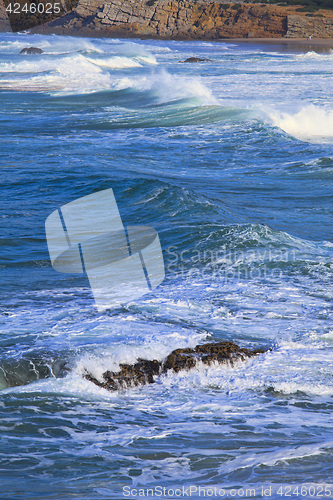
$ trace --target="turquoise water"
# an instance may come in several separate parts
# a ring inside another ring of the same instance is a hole
[[[1,499],[109,499],[134,498],[147,488],[166,488],[164,497],[155,489],[149,498],[186,498],[186,492],[175,489],[192,487],[191,498],[204,498],[195,488],[225,488],[225,498],[264,497],[262,488],[272,488],[270,498],[283,498],[284,488],[306,485],[301,498],[332,497],[333,319],[332,296],[333,216],[333,53],[295,52],[282,46],[227,43],[134,41],[0,34],[1,257],[0,413]],[[166,280],[153,292],[136,301],[100,313],[95,309],[87,277],[57,273],[50,265],[44,229],[45,218],[58,207],[80,197],[112,187],[125,225],[152,225],[160,235],[166,270]],[[228,339],[247,347],[272,349],[265,354],[232,367],[204,368],[158,378],[155,384],[111,394],[82,378],[87,370],[99,378],[104,371],[141,357],[162,359],[175,348]],[[38,57],[17,55],[27,45],[39,46],[46,52]],[[190,56],[208,57],[212,62],[197,64],[179,63]],[[256,495],[240,491],[252,487]]]

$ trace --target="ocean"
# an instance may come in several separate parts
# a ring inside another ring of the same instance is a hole
[[[1,500],[163,498],[333,498],[333,324],[333,83],[333,53],[304,50],[276,44],[224,43],[79,38],[20,34],[0,34],[0,110],[1,268],[0,405]],[[151,226],[158,232],[164,257],[165,279],[157,288],[139,298],[102,311],[96,309],[87,275],[59,273],[51,267],[45,232],[45,219],[65,203],[112,187],[124,225]],[[266,353],[230,366],[200,366],[190,371],[159,376],[153,384],[110,393],[84,378],[87,371],[99,379],[105,371],[141,358],[163,360],[173,349],[229,339],[242,347],[266,349]],[[39,55],[19,55],[21,48],[36,45],[45,52]],[[192,56],[210,60],[195,64],[180,62]]]

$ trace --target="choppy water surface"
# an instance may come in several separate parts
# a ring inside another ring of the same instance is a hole
[[[2,34],[0,39],[1,249],[1,371],[1,499],[120,499],[130,488],[223,487],[227,489],[254,486],[257,499],[262,497],[261,487],[273,486],[272,498],[279,498],[278,485],[332,484],[333,334],[332,317],[333,193],[333,53],[299,53],[276,46],[88,39]],[[87,278],[55,272],[50,265],[44,231],[44,220],[56,208],[79,197],[113,187],[124,224],[152,225],[159,233],[165,258],[166,279],[156,291],[123,307],[100,313],[95,311]],[[86,369],[98,377],[108,368],[116,369],[120,362],[133,362],[139,357],[162,359],[175,348],[227,339],[242,346],[272,348],[268,353],[232,367],[213,367],[162,377],[153,385],[112,394],[83,379]],[[17,55],[27,45],[39,46],[46,52],[38,56]],[[179,63],[190,56],[208,57],[212,62],[197,64]]]

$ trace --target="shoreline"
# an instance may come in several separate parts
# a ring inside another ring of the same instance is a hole
[[[64,29],[62,32],[44,33],[37,30],[32,31],[31,34],[41,34],[50,35],[69,36],[87,38],[100,38],[123,39],[153,40],[156,41],[175,41],[191,43],[193,42],[216,43],[225,43],[265,45],[278,45],[295,50],[296,49],[307,52],[309,51],[330,52],[333,48],[333,38],[328,39],[326,38],[317,38],[309,40],[306,38],[288,38],[284,37],[278,38],[273,37],[261,38],[222,38],[210,40],[195,38],[191,39],[173,38],[158,38],[146,36],[135,36],[131,35],[125,36],[123,32],[118,33],[110,33],[110,31],[97,30],[95,33],[93,30],[82,29],[77,31],[71,30],[66,34]]]
[[[43,35],[68,36],[82,38],[95,38],[126,39],[150,40],[159,41],[175,41],[192,43],[193,42],[216,43],[232,43],[250,45],[248,44],[263,45],[280,45],[286,48],[295,49],[302,51],[324,51],[328,52],[333,50],[333,38],[314,38],[310,40],[306,38],[272,37],[254,38],[223,38],[208,40],[197,38],[190,39],[174,38],[159,38],[147,36],[142,36],[125,35],[124,32],[112,33],[108,30],[100,30],[82,29],[78,30],[64,29],[44,30],[39,27],[27,31],[27,35]],[[17,32],[5,31],[0,31],[0,33],[17,34]]]
[[[287,48],[290,48],[309,51],[328,51],[333,50],[333,38],[327,39],[313,39],[309,40],[305,38],[231,38],[227,39],[216,40],[217,43],[223,42],[228,43],[260,44],[275,45],[281,45]]]

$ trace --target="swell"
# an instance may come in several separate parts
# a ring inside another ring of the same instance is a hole
[[[69,371],[68,361],[65,353],[39,353],[34,355],[28,354],[22,356],[18,358],[10,358],[0,359],[0,391],[11,387],[15,387],[29,384],[36,381],[52,377],[59,378],[64,377]]]
[[[84,102],[90,102],[92,107],[99,108],[99,116],[78,119],[78,128],[98,131],[120,129],[164,127],[174,127],[211,124],[232,120],[245,120],[249,114],[246,110],[250,102],[242,101],[238,109],[224,98],[224,91],[228,92],[229,88],[224,88],[220,94],[223,100],[223,107],[209,87],[201,78],[187,73],[187,67],[179,76],[175,66],[172,74],[161,65],[170,61],[154,55],[151,50],[139,44],[115,41],[111,42],[80,40],[69,40],[64,37],[57,37],[51,41],[42,37],[31,37],[43,50],[41,56],[25,57],[19,55],[19,50],[27,43],[22,40],[8,40],[0,43],[0,52],[4,56],[0,66],[0,89],[15,92],[37,92],[55,96],[59,99],[58,103],[61,107],[61,97],[70,96],[67,104],[79,105],[81,95]],[[254,103],[255,113],[259,119],[264,119],[266,128],[273,125],[294,138],[309,142],[332,143],[333,117],[331,108],[314,105],[302,106],[293,112],[284,112],[277,106],[266,106],[264,94],[263,101]],[[310,64],[312,60],[322,65],[332,62],[332,54],[324,55],[310,52],[292,57],[299,65]],[[275,56],[263,54],[263,59]],[[133,109],[143,111],[131,113]],[[159,105],[163,109],[154,109]],[[158,47],[154,51],[159,54]],[[222,60],[215,60],[220,64]]]
[[[167,252],[172,245],[178,253],[182,252],[182,264],[190,268],[195,260],[195,255],[206,255],[205,264],[238,265],[241,259],[244,266],[268,264],[272,266],[278,265],[292,269],[307,272],[306,268],[320,265],[328,276],[331,270],[329,265],[332,259],[333,247],[329,242],[321,241],[316,242],[294,236],[288,232],[276,230],[265,224],[250,222],[241,209],[222,200],[212,198],[197,191],[157,180],[137,178],[128,180],[125,190],[123,181],[116,181],[112,184],[123,217],[127,225],[144,223],[153,225],[159,232],[163,248]],[[0,239],[0,251],[3,256],[1,268],[30,267],[50,267],[44,230],[39,221],[39,227],[36,237],[13,236]],[[53,189],[63,188],[63,178],[53,181]],[[76,191],[70,190],[71,197],[84,195],[81,189]],[[19,182],[12,195],[17,195],[17,188],[21,191],[22,187]],[[99,184],[94,188],[102,189],[104,185]]]
[[[217,106],[198,106],[195,99],[188,99],[172,103],[168,105],[164,105],[162,109],[151,108],[147,110],[139,112],[126,113],[122,112],[121,116],[117,116],[116,110],[94,120],[87,121],[83,120],[83,124],[78,126],[85,129],[98,131],[143,128],[170,127],[176,127],[196,125],[204,125],[238,120],[247,113],[241,110],[230,108],[224,108]]]
[[[300,110],[293,113],[274,111],[269,112],[269,116],[275,126],[276,126],[288,134],[300,140],[321,143],[329,143],[333,142],[333,110],[324,108],[316,105],[308,105],[301,108]]]

